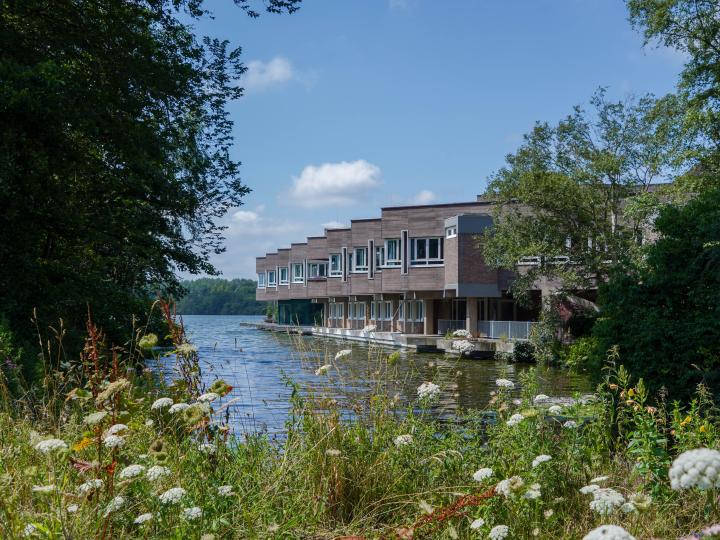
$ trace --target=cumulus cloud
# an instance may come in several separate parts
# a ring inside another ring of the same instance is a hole
[[[261,91],[290,81],[297,77],[291,62],[287,59],[279,56],[272,59],[268,62],[257,60],[250,61],[247,65],[247,70],[241,78],[241,82],[246,91],[251,92]]]
[[[293,178],[293,185],[289,193],[290,201],[295,204],[308,208],[314,208],[326,206],[345,206],[353,204],[364,198],[370,190],[377,188],[380,184],[381,172],[378,167],[364,160],[357,160],[352,162],[326,163],[318,166],[309,165],[304,168],[299,176]]]
[[[429,204],[435,201],[436,197],[435,193],[429,190],[425,189],[420,191],[411,198],[409,202],[416,205],[422,205]]]

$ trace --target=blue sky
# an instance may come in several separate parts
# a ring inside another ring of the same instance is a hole
[[[676,51],[642,47],[642,37],[630,27],[622,0],[456,0],[449,2],[427,0],[305,0],[300,11],[291,16],[264,15],[256,20],[249,19],[229,1],[210,0],[207,4],[216,18],[195,23],[198,32],[230,40],[243,48],[245,97],[229,107],[236,126],[233,157],[242,161],[242,180],[253,190],[245,200],[245,205],[227,215],[227,252],[212,259],[226,277],[254,277],[254,257],[322,232],[325,224],[348,224],[351,218],[377,217],[382,206],[410,203],[469,201],[484,190],[487,180],[538,120],[554,122],[569,113],[575,104],[585,104],[597,86],[609,86],[609,97],[672,92],[684,59]]]

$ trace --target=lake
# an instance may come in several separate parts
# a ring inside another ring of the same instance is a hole
[[[324,338],[292,336],[262,331],[239,323],[263,320],[261,316],[229,316],[185,315],[183,319],[191,341],[199,350],[204,380],[209,383],[216,378],[222,378],[235,388],[224,400],[237,399],[230,407],[231,422],[237,434],[263,432],[281,435],[289,410],[289,400],[292,390],[288,380],[298,384],[304,392],[311,392],[335,399],[349,412],[362,404],[372,392],[382,391],[406,404],[416,398],[416,389],[423,381],[433,381],[442,388],[441,397],[433,408],[434,413],[442,417],[451,417],[460,409],[484,409],[495,386],[495,379],[501,377],[509,378],[517,383],[520,373],[529,367],[490,360],[474,360],[402,351],[400,360],[390,368],[382,358],[393,350]],[[539,369],[540,392],[553,396],[569,396],[591,390],[587,378],[555,368]],[[338,351],[351,348],[353,354],[337,361],[326,375],[316,375],[316,370]]]

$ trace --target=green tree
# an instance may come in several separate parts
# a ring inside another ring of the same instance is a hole
[[[241,183],[238,162],[230,158],[233,124],[226,109],[227,103],[242,96],[238,80],[244,70],[238,49],[229,48],[228,42],[195,35],[192,22],[208,14],[202,0],[25,0],[0,2],[0,228],[0,308],[15,331],[26,332],[33,308],[38,307],[41,326],[63,317],[69,331],[79,328],[90,304],[97,322],[109,332],[111,340],[126,334],[132,314],[142,311],[149,290],[180,291],[175,271],[216,273],[208,257],[223,250],[222,228],[215,223],[231,207],[240,205],[248,189]],[[266,0],[263,7],[273,13],[294,11],[301,0]],[[250,17],[259,16],[248,0],[234,0]]]
[[[180,314],[221,315],[261,315],[265,313],[266,302],[255,301],[256,288],[257,284],[254,280],[246,279],[235,279],[229,280],[218,278],[203,278],[194,280],[183,281],[182,285],[186,293],[177,301],[177,309]]]
[[[524,266],[512,286],[513,293],[520,298],[541,279],[553,279],[564,290],[587,289],[606,279],[611,269],[621,261],[639,257],[638,237],[648,228],[658,204],[658,196],[651,184],[663,179],[678,166],[677,158],[683,154],[686,144],[674,121],[682,111],[682,103],[671,96],[658,100],[648,95],[636,100],[613,102],[606,101],[604,90],[600,90],[592,98],[592,114],[579,107],[556,125],[538,123],[518,150],[506,158],[508,164],[491,178],[484,198],[496,202],[494,226],[480,239],[486,260],[501,268],[514,270],[521,259],[531,257],[536,264]]]
[[[601,287],[600,297],[604,312],[592,331],[599,343],[596,353],[602,357],[613,346],[619,346],[620,360],[633,375],[643,378],[652,391],[664,386],[672,397],[687,398],[701,381],[711,388],[717,388],[720,383],[720,248],[720,189],[704,192],[684,206],[667,205],[660,213],[656,225],[661,237],[648,248],[646,260],[613,273],[608,283]]]

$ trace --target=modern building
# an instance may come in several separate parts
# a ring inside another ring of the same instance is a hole
[[[516,303],[508,293],[513,272],[489,268],[478,245],[478,235],[492,224],[492,204],[479,197],[475,202],[382,208],[380,218],[352,220],[349,228],[326,230],[324,236],[310,237],[305,241],[256,259],[258,277],[257,300],[278,302],[278,323],[314,326],[321,333],[346,337],[359,336],[371,328],[375,334],[441,336],[452,330],[466,329],[476,336],[495,338],[526,338],[532,321],[538,318],[542,291],[533,291],[534,306],[527,308]]]

